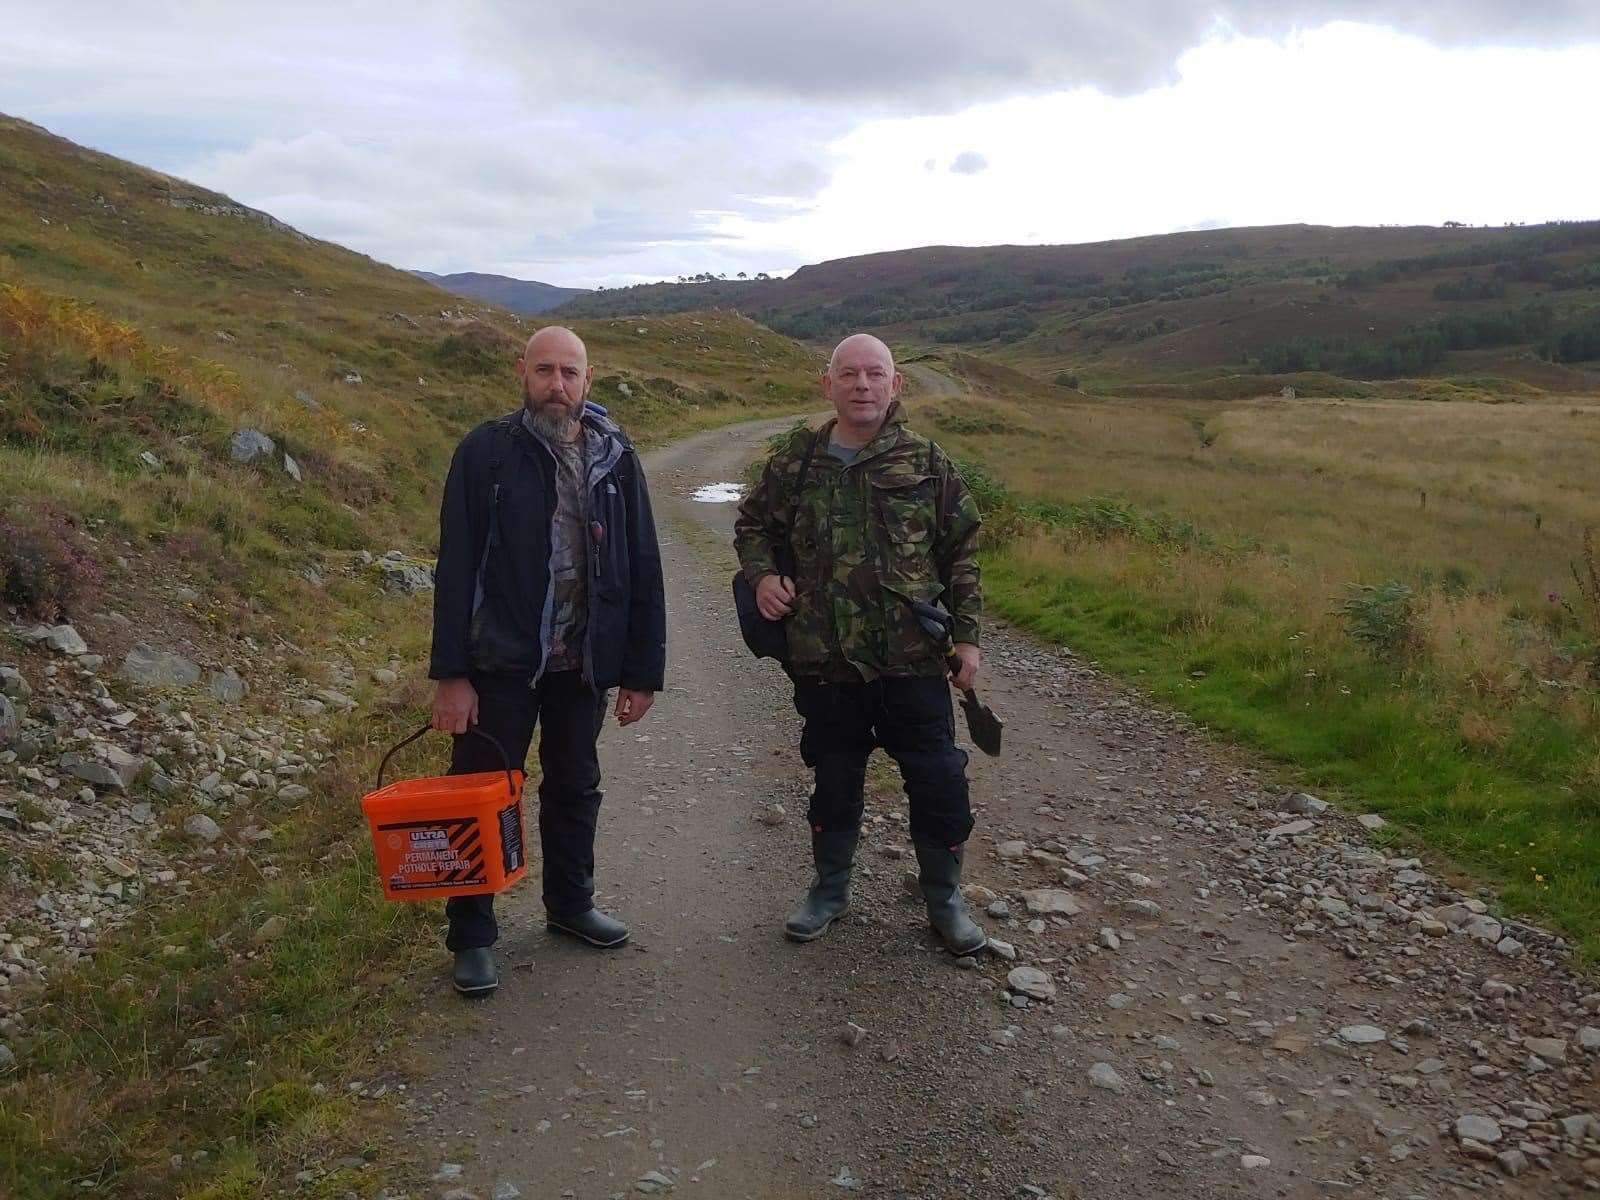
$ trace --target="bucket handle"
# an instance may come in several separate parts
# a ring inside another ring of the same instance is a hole
[[[501,758],[507,781],[509,794],[515,799],[517,792],[509,758],[500,742],[477,725],[469,726],[468,733],[484,738],[493,746]],[[384,774],[391,759],[400,750],[430,732],[433,728],[431,724],[425,724],[421,728],[390,748],[381,761],[377,775],[376,790],[382,790]]]

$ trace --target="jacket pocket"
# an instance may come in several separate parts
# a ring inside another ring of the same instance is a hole
[[[886,577],[895,580],[926,580],[935,575],[931,552],[937,517],[935,503],[935,481],[931,475],[905,475],[873,480],[871,486],[872,500],[879,529],[882,562]]]

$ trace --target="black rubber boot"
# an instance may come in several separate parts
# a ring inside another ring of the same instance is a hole
[[[815,875],[811,885],[801,904],[786,921],[784,930],[786,938],[798,942],[808,942],[821,937],[835,921],[849,912],[851,872],[859,838],[859,829],[813,833],[812,840]]]
[[[919,878],[930,924],[939,934],[951,952],[959,956],[974,954],[988,944],[987,934],[969,917],[960,888],[963,849],[918,844],[915,848],[920,870]]]
[[[628,941],[631,932],[624,924],[595,908],[591,908],[585,912],[572,916],[558,917],[547,915],[547,925],[550,929],[573,936],[595,947],[607,949],[619,947]]]
[[[499,979],[492,951],[486,947],[465,949],[455,952],[452,980],[455,990],[465,998],[483,998],[493,993],[498,987]]]

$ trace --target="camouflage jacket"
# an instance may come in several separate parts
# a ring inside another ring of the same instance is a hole
[[[940,600],[955,619],[954,641],[977,645],[982,605],[979,572],[975,557],[980,515],[958,471],[938,445],[906,428],[903,408],[896,402],[876,437],[846,466],[827,452],[833,421],[821,429],[795,512],[792,542],[795,555],[797,600],[787,628],[792,673],[840,681],[891,676],[943,676],[943,651],[928,638],[910,610],[909,600]],[[773,547],[783,543],[811,433],[799,429],[769,459],[756,486],[740,505],[734,538],[742,569],[752,585],[775,571]]]

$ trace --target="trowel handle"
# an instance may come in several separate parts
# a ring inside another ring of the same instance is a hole
[[[963,666],[962,660],[952,651],[945,657],[945,664],[952,676],[958,675]],[[975,695],[975,689],[960,689],[965,696],[971,697]]]

